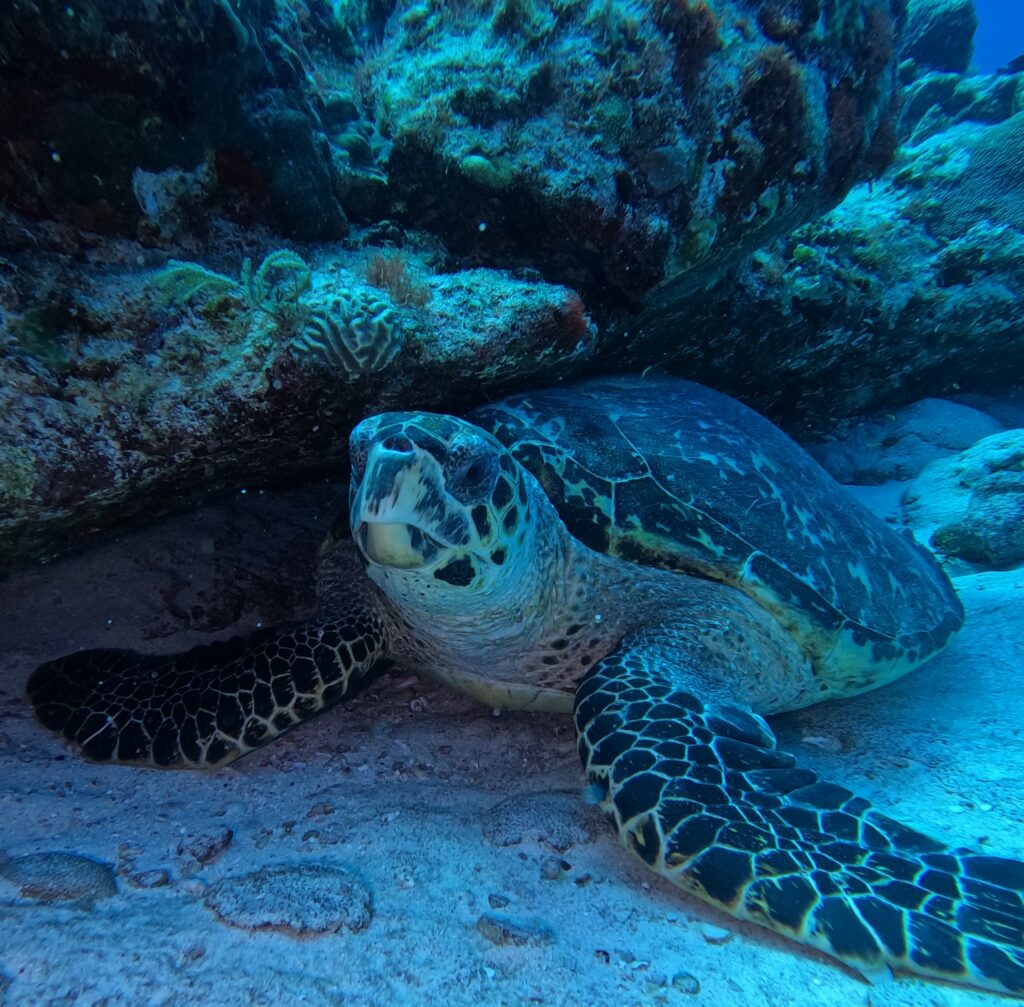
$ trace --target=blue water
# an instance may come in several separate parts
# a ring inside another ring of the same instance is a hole
[[[1009,60],[1024,53],[1024,2],[1020,0],[974,0],[979,22],[979,26],[975,36],[975,49],[973,66],[979,73],[990,73],[1007,64]]]

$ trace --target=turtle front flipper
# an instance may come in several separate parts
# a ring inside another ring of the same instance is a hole
[[[26,689],[40,723],[74,744],[88,759],[172,768],[209,768],[224,765],[351,695],[362,685],[386,650],[385,626],[378,615],[369,609],[342,617],[258,631],[250,636],[200,646],[176,655],[147,655],[125,650],[95,650],[78,652],[40,666],[30,678]]]
[[[702,700],[697,693],[707,694],[708,670],[694,666],[701,653],[699,641],[674,640],[672,648],[638,635],[593,667],[580,684],[574,705],[580,755],[591,782],[597,785],[624,844],[675,884],[737,917],[749,920],[829,953],[868,976],[888,967],[1019,995],[1024,994],[1024,862],[955,851],[875,811],[867,800],[796,766],[793,757],[775,749],[775,739],[764,720],[745,710]]]

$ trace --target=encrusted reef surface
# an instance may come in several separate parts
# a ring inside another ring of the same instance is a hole
[[[910,88],[901,126],[907,137],[885,175],[871,184],[859,184],[836,209],[762,249],[714,283],[677,304],[657,291],[629,327],[628,355],[644,366],[656,355],[671,369],[732,392],[795,429],[822,430],[839,418],[899,406],[923,397],[956,395],[960,390],[1009,391],[1024,380],[1024,74],[968,78],[953,74],[926,73]]]
[[[437,233],[457,252],[485,265],[540,264],[546,276],[608,303],[636,303],[654,284],[677,275],[700,274],[837,201],[856,179],[887,164],[894,141],[894,51],[903,16],[903,0],[512,0],[450,4],[435,0],[339,4],[313,0],[285,4],[262,0],[153,3],[41,0],[9,5],[0,16],[0,127],[8,141],[0,154],[0,200],[30,216],[53,217],[108,233],[133,234],[146,224],[166,170],[189,171],[193,204],[272,226],[288,237],[304,240],[339,238],[350,223],[389,218]]]
[[[341,466],[349,429],[365,414],[389,408],[459,407],[518,383],[544,383],[570,372],[592,349],[596,331],[574,291],[492,270],[433,271],[431,254],[322,246],[303,257],[291,250],[250,248],[251,256],[223,254],[223,273],[186,261],[140,269],[147,258],[133,242],[102,243],[96,247],[68,246],[63,253],[3,261],[0,297],[8,321],[0,340],[0,566],[18,558],[45,556],[135,514],[162,511],[202,490],[266,484]]]
[[[638,301],[653,284],[679,276],[691,280],[841,197],[856,178],[887,163],[893,146],[893,56],[902,4],[871,0],[768,0],[755,4],[722,0],[633,0],[629,3],[516,0],[488,4],[489,17],[481,18],[478,4],[440,5],[428,1],[406,9],[368,67],[379,126],[395,142],[389,163],[390,187],[405,200],[414,218],[438,231],[456,249],[502,260],[526,254],[551,275],[609,303]]]
[[[0,367],[0,562],[50,555],[132,515],[154,513],[196,492],[287,480],[342,464],[347,431],[361,415],[384,408],[458,409],[508,390],[558,381],[578,372],[663,367],[737,396],[798,434],[819,436],[842,418],[967,391],[1001,392],[1024,379],[1024,75],[967,76],[974,19],[967,0],[511,0],[494,3],[220,0],[137,4],[91,0],[70,6],[41,1],[0,11]]]
[[[833,206],[857,179],[882,170],[895,138],[896,42],[905,14],[901,0],[507,0],[491,3],[211,0],[38,2],[6,4],[0,18],[0,429],[0,562],[50,555],[135,514],[150,514],[202,491],[287,480],[341,463],[348,428],[364,414],[387,407],[458,409],[505,390],[563,380],[596,354],[600,338],[612,354],[624,341],[612,321],[630,315],[655,285],[685,280],[694,290],[746,251]]]

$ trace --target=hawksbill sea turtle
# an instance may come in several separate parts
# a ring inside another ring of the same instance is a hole
[[[777,745],[764,716],[881,686],[939,652],[962,625],[964,609],[932,556],[864,510],[773,424],[722,394],[676,378],[617,377],[507,398],[463,418],[425,413],[385,413],[362,421],[351,434],[350,539],[330,535],[321,552],[318,618],[164,657],[109,650],[79,652],[39,667],[27,688],[39,720],[93,759],[167,767],[220,767],[355,693],[384,658],[431,674],[494,707],[571,712],[589,785],[627,848],[675,884],[726,911],[829,953],[867,975],[891,968],[1024,995],[1024,863],[951,848],[877,812],[865,799],[798,766]]]

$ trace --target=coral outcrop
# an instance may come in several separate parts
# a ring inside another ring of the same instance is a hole
[[[946,556],[989,570],[1007,569],[1024,564],[1024,430],[1014,429],[992,434],[957,455],[934,461],[907,487],[901,500],[904,522],[922,530],[934,548]]]
[[[754,253],[744,264],[678,304],[655,293],[639,317],[628,324],[627,357],[641,367],[657,360],[673,371],[736,394],[785,424],[811,433],[830,428],[841,418],[897,407],[924,397],[952,397],[963,391],[1007,392],[1024,380],[1024,110],[994,124],[965,120],[901,147],[889,172],[871,185],[859,185],[833,212]],[[609,337],[607,358],[622,367],[622,346]],[[1022,76],[1001,78],[1019,87]]]
[[[337,4],[321,0],[223,0],[185,5],[88,0],[73,5],[44,0],[0,12],[0,125],[7,142],[0,151],[0,202],[31,218],[59,220],[107,234],[132,235],[159,247],[201,241],[213,212],[243,223],[263,222],[293,240],[333,239],[344,234],[349,223],[390,219],[439,235],[468,265],[535,266],[551,281],[573,285],[597,308],[637,304],[652,286],[675,277],[705,276],[737,253],[797,225],[837,201],[858,178],[878,171],[892,153],[895,43],[902,26],[902,0],[668,0],[509,0],[452,4],[421,0]]]
[[[443,5],[427,1],[403,11],[366,68],[377,125],[393,144],[388,166],[388,191],[403,200],[410,219],[439,233],[454,251],[501,263],[527,258],[552,278],[578,286],[593,303],[636,304],[655,283],[706,275],[741,250],[784,231],[840,198],[856,179],[881,168],[891,154],[894,50],[902,5],[872,0],[770,0],[755,6],[723,0],[639,0],[635,3],[549,2]]]
[[[343,469],[348,432],[364,415],[387,408],[460,408],[513,387],[549,383],[577,369],[593,351],[597,333],[578,295],[569,289],[488,269],[434,273],[429,257],[410,248],[401,253],[419,277],[413,303],[396,304],[391,294],[368,284],[379,251],[320,248],[305,261],[296,252],[267,248],[245,269],[238,260],[139,267],[139,248],[128,243],[122,248],[104,247],[102,260],[91,265],[73,257],[23,256],[0,271],[0,303],[6,324],[0,332],[0,568],[22,558],[46,556],[133,516],[166,510],[205,491],[275,482]],[[317,354],[313,341],[321,336],[332,344]],[[340,356],[348,343],[355,355]]]

